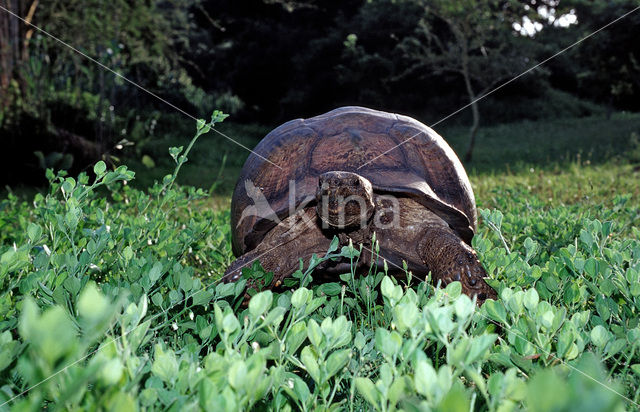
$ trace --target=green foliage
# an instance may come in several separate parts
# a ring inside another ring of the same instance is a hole
[[[155,136],[155,125],[160,114],[147,93],[135,87],[133,82],[197,115],[205,106],[207,99],[194,99],[205,92],[194,86],[181,63],[180,54],[189,42],[187,33],[191,24],[187,14],[192,2],[179,1],[131,1],[117,0],[106,2],[96,0],[40,1],[17,0],[5,4],[10,11],[28,20],[60,39],[65,45],[21,22],[3,10],[0,14],[3,51],[0,55],[0,65],[3,69],[0,91],[0,138],[8,155],[0,163],[0,179],[4,184],[22,182],[43,184],[41,169],[68,170],[78,173],[99,158],[109,159],[114,163],[120,163],[119,158],[124,147],[149,140]],[[149,158],[138,152],[136,156],[150,165]],[[23,173],[14,173],[18,166]],[[104,68],[117,72],[119,77]],[[182,101],[194,103],[186,106]]]
[[[208,195],[204,191],[175,185],[177,174],[191,153],[195,137],[187,148],[170,148],[175,170],[145,192],[130,187],[135,174],[123,166],[112,170],[103,162],[95,163],[92,175],[82,174],[74,178],[48,171],[49,194],[36,196],[29,205],[10,195],[0,206],[0,408],[124,409],[291,410],[440,410],[444,411],[563,410],[630,410],[638,400],[640,325],[637,318],[640,307],[640,231],[626,227],[637,221],[638,205],[627,196],[618,196],[612,205],[600,204],[590,213],[579,205],[552,207],[514,185],[489,190],[492,209],[480,209],[481,225],[473,243],[501,296],[478,309],[455,282],[439,290],[406,274],[396,279],[386,270],[358,277],[346,272],[333,282],[314,284],[312,269],[327,259],[345,258],[355,263],[367,250],[334,242],[324,256],[317,256],[293,275],[283,292],[259,291],[245,302],[246,278],[271,279],[257,263],[244,269],[244,279],[225,285],[218,278],[231,260],[227,212],[194,206]],[[197,122],[196,139],[225,117],[215,112],[210,122]]]

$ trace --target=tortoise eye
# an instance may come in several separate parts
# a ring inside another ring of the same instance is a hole
[[[360,186],[360,182],[359,179],[356,179],[354,182],[354,186],[358,187]]]

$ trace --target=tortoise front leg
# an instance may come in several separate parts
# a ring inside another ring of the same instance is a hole
[[[441,227],[431,227],[426,230],[418,246],[417,253],[431,272],[435,282],[440,281],[443,286],[455,281],[461,282],[463,292],[470,297],[477,295],[477,305],[482,305],[486,299],[497,299],[497,293],[485,281],[487,275],[474,250],[451,231]]]
[[[274,273],[272,284],[266,286],[271,287],[279,285],[285,277],[289,276],[299,268],[299,259],[303,259],[306,268],[313,254],[324,255],[330,246],[331,240],[324,236],[315,223],[316,221],[315,211],[310,209],[286,219],[268,233],[256,248],[238,257],[226,270],[222,280],[226,283],[236,281],[241,277],[242,268],[251,266],[257,259],[266,271]]]
[[[243,267],[251,267],[254,261],[259,261],[266,272],[274,272],[273,284],[268,287],[279,286],[283,279],[295,272],[299,267],[299,259],[302,259],[305,267],[308,266],[310,260],[313,254],[320,256],[324,256],[330,245],[330,241],[323,237],[322,239],[318,239],[313,245],[305,243],[309,240],[302,240],[306,246],[301,245],[301,239],[293,239],[279,245],[269,245],[262,243],[255,249],[237,258],[226,270],[222,280],[226,283],[236,281],[241,277]],[[326,240],[326,242],[318,242],[322,240]]]

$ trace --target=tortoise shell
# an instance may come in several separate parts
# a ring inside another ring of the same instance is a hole
[[[292,120],[271,131],[256,147],[245,163],[233,194],[231,212],[233,251],[237,257],[255,248],[268,231],[298,208],[315,206],[315,196],[319,175],[329,171],[347,171],[357,173],[369,180],[375,192],[411,197],[438,215],[469,245],[475,231],[477,218],[474,197],[468,177],[455,153],[440,135],[425,125],[409,117],[360,107],[342,107],[312,118]],[[261,203],[262,211],[256,209],[256,200]]]

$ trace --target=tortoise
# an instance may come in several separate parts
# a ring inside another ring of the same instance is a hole
[[[410,117],[349,105],[312,118],[292,120],[271,131],[256,147],[244,164],[232,198],[231,214],[233,254],[238,257],[226,270],[223,280],[229,282],[239,280],[242,268],[259,259],[265,270],[274,272],[271,287],[280,286],[283,279],[298,270],[300,258],[307,266],[313,254],[324,255],[336,235],[341,245],[360,244],[370,249],[374,238],[379,242],[379,256],[362,252],[357,269],[368,269],[372,264],[382,268],[385,259],[392,267],[403,268],[403,260],[412,274],[425,278],[431,271],[432,281],[445,285],[460,280],[463,292],[471,297],[476,294],[478,305],[497,294],[485,281],[486,273],[471,244],[478,223],[474,196],[468,177],[459,159],[442,137],[425,125]],[[324,261],[314,272],[329,277],[349,271],[350,261]]]

